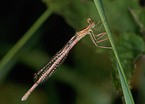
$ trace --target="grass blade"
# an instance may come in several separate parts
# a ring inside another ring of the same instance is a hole
[[[11,60],[19,51],[25,44],[34,34],[38,29],[46,20],[50,15],[51,13],[51,11],[47,9],[38,19],[30,28],[23,36],[13,47],[9,50],[5,56],[1,59],[0,64],[0,71],[1,73],[3,69],[4,70],[5,67],[9,65],[8,64]],[[1,77],[0,79],[2,79]]]
[[[121,64],[117,50],[111,34],[108,24],[106,18],[102,4],[101,0],[94,0],[95,4],[97,8],[102,21],[105,29],[107,33],[109,39],[112,47],[113,49],[114,54],[116,59],[118,69],[119,75],[121,82],[123,92],[125,99],[126,104],[134,104],[134,101],[128,85],[127,82],[124,72],[123,68]]]

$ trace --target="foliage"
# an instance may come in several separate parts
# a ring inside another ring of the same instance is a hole
[[[117,39],[120,40],[116,42],[116,44],[121,60],[122,64],[124,68],[125,74],[127,78],[127,82],[130,84],[130,88],[132,88],[131,82],[132,80],[132,78],[134,74],[134,63],[133,63],[135,58],[140,54],[143,54],[145,51],[144,52],[145,48],[145,44],[142,38],[139,36],[135,34],[123,34]],[[112,62],[114,63],[113,66],[113,71],[112,75],[113,77],[113,81],[117,90],[121,90],[121,87],[119,79],[118,79],[119,77],[116,67],[115,59],[113,59]]]
[[[87,26],[87,18],[91,18],[93,21],[97,22],[100,18],[94,3],[93,0],[42,0],[42,2],[34,1],[31,4],[30,0],[26,1],[31,7],[26,6],[24,2],[22,3],[18,2],[13,5],[6,3],[4,6],[6,7],[4,13],[8,13],[8,15],[3,14],[0,20],[1,24],[0,25],[1,28],[0,33],[0,46],[1,50],[0,53],[1,59],[7,52],[11,53],[9,50],[13,47],[16,42],[20,40],[23,35],[37,18],[40,18],[44,11],[52,11],[48,19],[37,31],[31,39],[23,44],[19,43],[20,47],[15,53],[13,57],[7,57],[11,59],[5,64],[5,68],[0,69],[0,86],[0,92],[2,92],[0,98],[0,103],[4,103],[2,101],[7,101],[8,98],[10,98],[10,102],[8,103],[15,104],[21,101],[11,101],[14,99],[20,99],[26,90],[33,84],[31,78],[33,77],[34,71],[38,71],[44,64],[45,62],[49,61],[51,55],[56,53],[69,39],[74,33],[69,31],[61,32],[69,29],[64,27],[63,23],[56,20],[58,17],[69,26],[78,31]],[[111,50],[96,48],[88,37],[85,37],[82,41],[77,44],[70,53],[65,63],[61,66],[56,74],[50,78],[48,82],[45,86],[45,91],[41,90],[35,90],[28,100],[35,104],[44,103],[56,104],[69,102],[79,104],[83,103],[84,104],[103,104],[115,102],[116,97],[112,94],[117,93],[113,90],[112,92],[112,87],[111,72],[112,74],[113,82],[117,90],[120,90],[120,81],[118,77],[118,73],[116,69],[116,64],[115,60],[111,54]],[[144,54],[144,50],[145,30],[144,26],[145,24],[145,15],[144,13],[145,9],[139,4],[139,0],[102,0],[108,22],[109,25],[114,38],[125,73],[128,83],[132,82],[134,74],[134,67],[133,61],[140,53]],[[9,87],[12,89],[17,88],[10,95],[7,91]],[[17,87],[11,87],[11,83],[20,83],[14,85]],[[41,14],[39,9],[45,7],[46,6],[47,10],[42,9]],[[17,94],[18,89],[24,89]],[[22,4],[24,4],[24,8],[22,10]],[[21,21],[20,17],[24,17]],[[7,90],[3,90],[4,86]],[[5,97],[4,94],[10,96]],[[96,35],[100,32],[95,32]],[[40,7],[36,5],[41,4]],[[29,20],[26,18],[32,18]],[[113,64],[113,67],[110,66]],[[21,22],[25,20],[25,22]],[[14,80],[10,81],[14,78]],[[40,99],[42,100],[40,103]]]

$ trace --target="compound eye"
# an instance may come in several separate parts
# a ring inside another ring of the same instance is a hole
[[[88,23],[92,23],[92,21],[89,17],[87,20]]]

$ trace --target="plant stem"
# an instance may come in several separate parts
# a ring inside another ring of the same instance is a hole
[[[104,25],[104,27],[106,31],[112,47],[113,48],[113,52],[114,52],[118,68],[120,80],[121,80],[121,83],[124,95],[126,103],[127,104],[134,104],[134,99],[133,101],[132,95],[128,86],[126,78],[124,72],[122,65],[120,61],[118,53],[114,42],[109,28],[105,14],[102,4],[101,0],[94,0],[95,4],[97,8],[102,21]]]
[[[3,68],[4,69],[5,66],[8,65],[8,64],[11,60],[19,51],[27,42],[34,34],[38,29],[47,19],[50,15],[51,13],[51,11],[47,9],[38,19],[30,28],[23,36],[13,47],[9,50],[5,56],[1,59],[0,64],[0,72]]]

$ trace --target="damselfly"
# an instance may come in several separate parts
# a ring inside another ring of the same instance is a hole
[[[68,42],[54,57],[51,61],[47,64],[36,74],[35,73],[35,77],[38,77],[39,74],[40,76],[36,82],[25,94],[22,98],[21,100],[23,101],[27,99],[28,97],[37,86],[45,80],[50,77],[55,73],[57,69],[55,68],[57,67],[62,63],[71,49],[73,48],[75,44],[85,36],[88,34],[89,34],[92,40],[95,45],[95,46],[103,48],[112,49],[111,47],[98,46],[97,43],[103,42],[104,41],[108,39],[109,38],[107,38],[100,40],[99,39],[103,37],[103,36],[107,34],[105,33],[101,33],[97,35],[95,35],[99,37],[96,40],[96,38],[93,32],[92,28],[93,28],[97,30],[97,31],[101,31],[100,30],[103,24],[102,23],[99,29],[96,29],[97,28],[94,27],[100,23],[100,21],[96,24],[89,18],[88,17],[87,21],[89,24],[86,28],[80,31],[76,32],[76,33]]]

